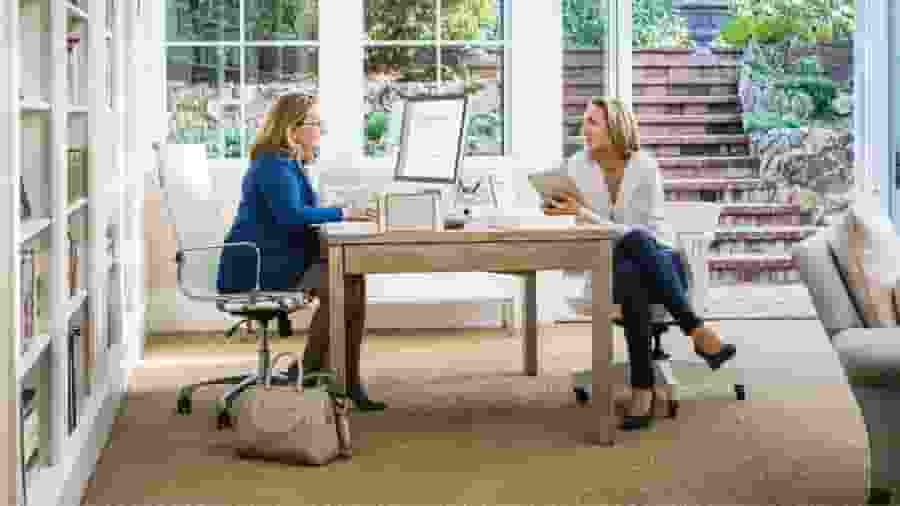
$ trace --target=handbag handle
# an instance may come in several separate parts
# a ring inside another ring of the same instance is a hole
[[[292,356],[299,365],[301,358],[297,353],[287,351],[278,353],[272,358],[270,368],[265,377],[264,388],[268,391],[271,387],[271,380],[275,366],[282,357],[287,356]],[[297,392],[302,391],[302,383],[300,378],[298,377],[296,385]]]
[[[313,372],[303,375],[298,375],[297,383],[295,385],[298,392],[302,392],[302,380],[308,378],[317,378],[318,380],[315,386],[319,386],[326,382],[325,380],[330,378],[331,382],[336,382],[336,373],[329,371],[322,371],[320,372]],[[272,374],[278,361],[285,356],[292,356],[299,364],[300,358],[297,353],[287,351],[278,353],[272,358],[270,370],[266,376],[264,386],[267,390],[271,388],[271,382]]]

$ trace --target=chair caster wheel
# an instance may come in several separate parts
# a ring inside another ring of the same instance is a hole
[[[739,384],[734,385],[734,390],[736,395],[736,399],[741,401],[746,400],[747,395],[745,385]]]
[[[679,400],[670,400],[668,403],[668,418],[673,419],[677,418],[677,414],[679,407]]]
[[[888,505],[892,504],[893,497],[894,493],[891,489],[877,488],[872,487],[869,491],[867,502],[866,505]]]
[[[222,406],[220,403],[217,407],[217,430],[229,429],[233,427],[232,418],[228,410],[228,406]]]
[[[580,387],[575,387],[573,390],[575,394],[575,398],[577,403],[582,405],[587,403],[589,400],[589,396],[586,390]]]
[[[176,414],[186,415],[191,414],[192,409],[192,405],[191,392],[189,388],[183,388],[178,391],[177,398]]]

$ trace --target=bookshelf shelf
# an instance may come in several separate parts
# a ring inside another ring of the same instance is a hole
[[[4,465],[6,483],[15,483],[15,506],[52,506],[76,504],[110,432],[115,411],[124,394],[128,372],[138,357],[143,323],[125,311],[124,294],[109,288],[108,241],[121,245],[125,236],[119,215],[127,187],[142,187],[145,170],[139,157],[125,156],[135,152],[139,130],[147,137],[152,131],[139,129],[147,115],[125,113],[153,88],[141,74],[159,56],[140,51],[139,35],[160,22],[162,8],[150,17],[137,15],[137,4],[128,0],[0,0],[0,39],[9,41],[8,50],[0,52],[0,68],[10,69],[8,79],[0,79],[0,109],[11,113],[0,118],[0,150],[2,178],[15,184],[0,185],[0,201],[9,203],[8,212],[0,214],[0,258],[8,258],[8,269],[0,269],[3,285],[1,332],[8,337],[0,348],[0,359],[14,365],[2,383],[4,397],[16,401],[0,405],[5,420],[16,420],[15,426],[2,434],[12,467]],[[130,284],[139,286],[140,251],[115,249],[125,265],[136,265]],[[142,193],[128,197],[140,201]],[[143,314],[140,305],[132,313]]]
[[[70,298],[67,304],[66,313],[65,311],[66,316],[65,319],[69,322],[76,313],[82,309],[87,300],[88,294],[87,290],[80,290],[75,296]]]
[[[51,105],[47,102],[40,99],[26,98],[21,101],[20,108],[22,112],[26,113],[47,112],[51,112]]]
[[[65,216],[68,217],[76,213],[85,209],[88,204],[89,200],[85,197],[81,197],[76,200],[65,208]]]
[[[71,17],[84,21],[88,21],[90,19],[88,13],[84,10],[78,6],[70,2],[66,2],[66,8],[67,14]]]
[[[52,342],[50,334],[45,334],[32,338],[33,340],[17,363],[17,381],[21,382],[33,369],[47,350]]]
[[[24,243],[33,239],[40,234],[48,229],[53,224],[53,220],[50,218],[37,218],[24,221],[21,224],[20,242]]]

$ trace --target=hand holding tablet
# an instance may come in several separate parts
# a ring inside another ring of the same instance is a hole
[[[577,202],[583,204],[585,200],[574,179],[570,176],[556,173],[537,173],[528,176],[530,184],[542,197],[545,203],[554,207],[558,207],[557,201],[562,200],[562,196],[566,194],[571,194]]]

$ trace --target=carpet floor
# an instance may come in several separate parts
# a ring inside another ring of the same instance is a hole
[[[175,415],[175,388],[180,383],[222,376],[255,363],[254,344],[205,340],[158,339],[149,343],[144,364],[132,374],[125,404],[86,491],[84,506],[149,505],[263,506],[313,504],[766,504],[863,504],[865,495],[866,430],[846,382],[751,383],[747,401],[736,401],[731,387],[737,370],[725,368],[713,373],[696,362],[675,362],[682,405],[677,419],[659,419],[650,431],[620,432],[614,448],[582,444],[577,428],[584,425],[586,410],[576,404],[571,389],[571,371],[590,366],[590,326],[566,325],[542,331],[542,375],[533,378],[521,376],[521,341],[496,331],[370,336],[365,346],[363,363],[372,396],[390,404],[386,412],[353,414],[354,458],[318,468],[237,459],[229,447],[233,432],[215,430],[213,400],[224,388],[214,387],[195,393],[193,415]],[[302,350],[303,338],[276,339],[274,351]],[[625,345],[616,343],[618,359]]]

